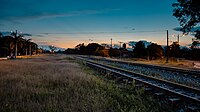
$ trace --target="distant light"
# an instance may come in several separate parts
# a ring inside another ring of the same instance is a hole
[[[172,37],[176,37],[175,33],[174,35],[173,33]]]

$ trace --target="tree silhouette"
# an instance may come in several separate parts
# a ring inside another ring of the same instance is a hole
[[[138,58],[142,57],[146,57],[147,53],[146,51],[145,44],[141,41],[140,41],[136,43],[135,46],[134,51],[133,49],[134,55],[134,56]]]
[[[200,39],[200,30],[196,30],[195,33],[196,31],[195,37],[198,39]]]
[[[180,44],[179,46],[178,42],[173,42],[170,46],[170,55],[173,57],[178,58],[179,56],[180,50],[180,46],[179,48]]]
[[[163,48],[159,45],[153,43],[149,45],[148,44],[147,49],[148,59],[152,60],[153,59],[157,59],[162,57],[163,55]]]
[[[6,55],[11,55],[14,51],[15,46],[14,42],[14,38],[11,36],[6,36],[2,38],[3,42],[2,42],[1,46],[7,48],[9,53],[9,54]]]
[[[85,47],[84,43],[80,44],[78,44],[75,48],[75,49],[78,53],[79,54],[86,54],[86,45]]]
[[[179,21],[181,26],[182,26],[181,30],[185,33],[190,32],[191,29],[200,23],[200,1],[198,0],[176,0],[179,2],[177,3],[173,3],[172,5],[174,8],[173,12],[173,16],[175,16]],[[196,32],[199,36],[200,33],[200,32]],[[197,38],[200,39],[200,37],[198,36]]]
[[[57,48],[55,46],[51,45],[50,44],[49,49],[50,49],[53,54],[54,52]]]
[[[25,49],[25,55],[28,55],[28,50],[29,48],[29,53],[30,53],[30,49],[31,50],[29,46],[31,46],[31,39],[24,39],[24,43],[23,41]],[[31,55],[32,54],[30,54],[30,55]]]
[[[2,39],[3,35],[0,31],[0,39],[1,37]]]
[[[11,34],[14,38],[15,52],[15,59],[16,57],[18,53],[17,54],[18,50],[17,44],[19,39],[23,37],[22,35],[18,35],[17,30],[16,32],[12,32]]]
[[[125,48],[126,50],[126,43],[125,43],[122,45],[124,50]]]
[[[114,57],[119,57],[120,55],[120,50],[116,48],[113,48],[109,49],[109,56]]]
[[[102,47],[104,46],[102,46],[97,43],[91,43],[86,46],[87,54],[92,55],[98,55],[98,51],[101,50],[105,49]]]
[[[17,35],[19,34],[15,35],[13,32],[12,35],[4,36],[3,35],[0,39],[0,56],[4,56],[3,57],[7,56],[11,56],[11,58],[15,58],[12,56],[18,56],[15,54],[19,54],[22,55],[27,54],[27,43],[33,48],[32,51],[37,51],[37,47],[38,47],[36,43],[32,42],[31,43],[29,38],[28,40],[22,38],[22,35]],[[31,51],[30,49],[30,53],[31,55]]]

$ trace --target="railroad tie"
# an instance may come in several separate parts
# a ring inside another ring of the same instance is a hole
[[[163,100],[165,99],[165,97],[164,93],[159,92],[155,92],[154,95],[156,98],[156,99]]]
[[[189,105],[187,108],[187,112],[199,112],[200,110],[200,106],[194,105]]]
[[[153,89],[149,87],[145,87],[144,89],[145,93],[151,94],[153,90]]]
[[[173,108],[174,108],[178,107],[181,102],[182,101],[178,98],[176,97],[172,97],[168,99],[169,102]]]

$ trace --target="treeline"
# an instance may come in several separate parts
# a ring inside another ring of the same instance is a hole
[[[41,51],[40,50],[39,48],[38,50],[38,45],[35,43],[30,40],[32,39],[26,39],[22,37],[24,36],[16,33],[12,33],[9,35],[3,36],[1,32],[0,34],[0,57],[4,57],[11,56],[9,57],[14,58],[19,55],[30,55],[35,54]]]
[[[127,58],[141,58],[151,60],[161,59],[167,56],[167,47],[162,47],[162,46],[155,43],[153,43],[145,47],[145,43],[142,41],[140,41],[136,43],[135,46],[132,51],[127,50],[126,47],[127,46],[124,46],[118,49],[116,48],[108,48],[97,43],[91,43],[87,45],[84,45],[84,43],[80,44],[79,44],[73,49],[68,48],[68,49],[63,52],[66,54],[71,54],[90,55],[100,56],[109,57],[117,57],[122,58],[120,57]],[[177,42],[173,42],[168,48],[168,54],[170,58],[175,58],[173,59],[182,58],[193,60],[200,60],[200,49],[197,48],[193,46],[194,47],[189,48],[185,47],[181,48],[179,44]]]
[[[73,54],[88,55],[92,55],[101,56],[108,57],[110,56],[108,52],[110,50],[106,49],[105,48],[105,47],[100,45],[97,43],[91,43],[86,46],[85,47],[84,43],[80,44],[79,44],[73,49],[68,48],[68,49],[63,52],[66,54]]]

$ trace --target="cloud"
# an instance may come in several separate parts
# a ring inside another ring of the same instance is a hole
[[[192,36],[195,36],[196,35],[195,31],[198,30],[200,30],[200,26],[192,28],[190,32],[188,33]],[[172,30],[183,32],[181,30],[181,27],[177,27]]]
[[[4,34],[3,35],[3,36],[10,35],[12,33],[8,31],[4,31],[0,33]]]
[[[50,50],[49,45],[44,44],[46,45],[44,45],[42,44],[37,47],[47,50]],[[67,49],[55,46],[56,47],[56,51],[60,50],[63,51]]]
[[[4,16],[1,18],[0,19],[0,20],[4,20],[15,21],[16,23],[16,20],[22,20],[27,19],[25,20],[30,19],[36,19],[51,18],[64,17],[79,16],[91,15],[98,14],[106,13],[114,11],[117,11],[121,9],[110,8],[106,8],[104,9],[91,9],[83,10],[73,11],[60,13],[58,12],[45,12],[33,13],[29,13],[24,15],[12,16]]]
[[[37,34],[25,33],[19,33],[22,35],[26,37],[45,37],[45,36],[41,34]],[[2,32],[1,32],[4,36],[9,35],[12,33],[8,31],[4,31]]]
[[[38,34],[32,34],[26,33],[22,33],[23,36],[28,36],[41,37],[46,37],[44,35]]]

